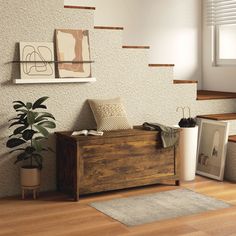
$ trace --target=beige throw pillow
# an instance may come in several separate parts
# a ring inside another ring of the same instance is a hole
[[[98,100],[92,99],[94,100],[88,100],[96,121],[97,125],[97,130],[100,131],[107,131],[125,129],[132,129],[132,125],[129,122],[127,118],[125,110],[120,98],[113,98],[115,99],[103,100]]]

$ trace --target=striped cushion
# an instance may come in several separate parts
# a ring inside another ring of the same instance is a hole
[[[97,130],[100,131],[108,131],[115,130],[128,129],[132,129],[132,125],[129,122],[127,118],[125,110],[120,98],[113,98],[115,99],[103,100],[88,100],[91,108],[93,112],[97,125]]]

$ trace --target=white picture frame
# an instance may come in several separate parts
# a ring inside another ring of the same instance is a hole
[[[225,164],[227,149],[228,140],[229,126],[228,122],[218,121],[213,120],[201,119],[200,122],[199,134],[198,143],[197,158],[196,169],[196,173],[200,175],[221,181],[223,181],[224,175]]]

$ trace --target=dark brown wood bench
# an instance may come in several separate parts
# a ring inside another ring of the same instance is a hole
[[[75,200],[78,200],[80,195],[134,187],[161,183],[167,180],[172,180],[177,185],[179,185],[179,154],[178,147],[174,147],[163,149],[161,142],[159,131],[146,131],[139,127],[132,130],[124,130],[105,132],[103,136],[71,136],[72,132],[60,132],[56,133],[57,141],[57,182],[58,190],[72,195]]]

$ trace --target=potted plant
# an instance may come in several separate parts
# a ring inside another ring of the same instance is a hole
[[[20,173],[21,175],[21,186],[26,187],[33,187],[40,186],[40,172],[42,168],[43,156],[43,152],[51,151],[51,149],[44,147],[45,140],[48,139],[49,133],[48,129],[53,129],[56,127],[55,120],[54,116],[49,113],[43,110],[48,108],[43,104],[49,97],[41,97],[33,103],[29,102],[25,103],[21,101],[13,101],[13,107],[17,114],[15,118],[8,121],[11,122],[10,127],[14,127],[12,135],[10,135],[6,145],[9,148],[13,149],[10,153],[16,152],[17,154],[15,163],[23,162]]]

